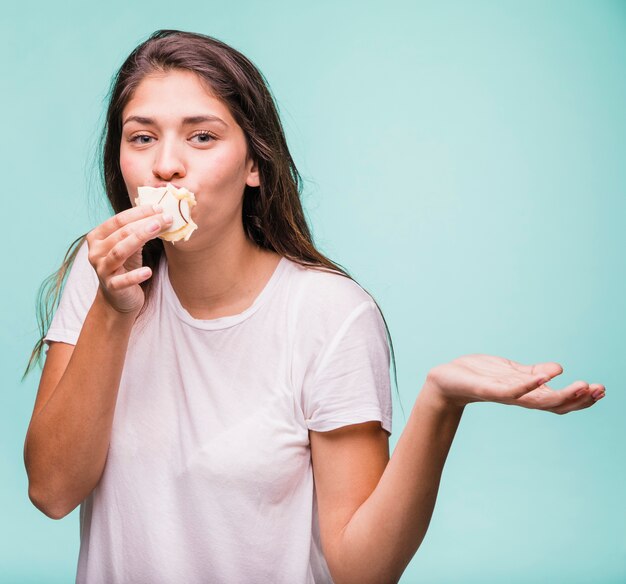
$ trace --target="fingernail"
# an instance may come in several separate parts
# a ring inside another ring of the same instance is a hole
[[[597,390],[596,390],[592,393],[592,397],[596,400],[599,396],[604,395],[604,391],[599,389]]]
[[[163,207],[160,205],[157,204],[153,205],[153,210],[157,213],[159,213],[163,211]]]
[[[156,222],[152,222],[147,226],[146,230],[150,233],[158,231],[160,228],[160,224]]]

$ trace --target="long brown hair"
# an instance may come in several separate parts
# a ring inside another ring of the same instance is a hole
[[[345,269],[319,252],[314,245],[300,200],[302,180],[290,153],[277,109],[266,80],[254,64],[238,51],[216,39],[205,35],[174,30],[158,30],[129,55],[112,81],[105,124],[101,139],[102,160],[101,171],[107,197],[115,214],[132,207],[120,168],[120,149],[122,130],[122,112],[142,80],[151,73],[175,70],[191,71],[201,78],[216,97],[225,103],[246,137],[249,156],[257,162],[260,179],[260,187],[245,186],[242,218],[246,235],[258,245],[305,266],[336,272],[346,277],[351,277]],[[41,337],[33,350],[24,377],[41,357],[44,338],[65,277],[85,236],[74,241],[60,269],[46,280],[40,290],[38,300]],[[146,297],[140,316],[148,306],[164,243],[158,238],[149,241],[142,250],[143,264],[152,268],[153,277],[140,284]],[[387,334],[390,345],[395,378],[395,358],[388,328]]]

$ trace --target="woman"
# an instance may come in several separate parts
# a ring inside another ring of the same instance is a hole
[[[175,582],[396,583],[426,534],[443,466],[466,403],[492,401],[562,413],[588,407],[604,395],[604,386],[579,382],[555,392],[544,384],[563,371],[556,362],[525,366],[495,356],[469,355],[431,369],[391,459],[387,450],[392,418],[385,322],[372,299],[338,266],[315,250],[299,201],[299,181],[271,95],[257,69],[240,53],[210,37],[176,31],[158,31],[130,55],[114,80],[105,129],[103,154],[105,187],[115,215],[88,233],[59,272],[59,282],[74,261],[57,313],[33,356],[47,343],[49,348],[24,449],[31,501],[48,516],[59,519],[81,504],[81,542],[77,582]],[[197,194],[191,217],[199,227],[189,240],[170,243],[158,238],[173,221],[157,207],[133,204],[140,186],[161,187],[169,183]]]

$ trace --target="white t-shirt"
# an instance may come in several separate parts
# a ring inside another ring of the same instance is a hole
[[[264,289],[249,308],[237,315],[210,320],[195,320],[182,306],[171,285],[163,256],[149,311],[137,320],[132,330],[118,394],[107,460],[100,482],[80,507],[80,550],[76,581],[81,584],[201,584],[324,584],[332,582],[321,548],[308,431],[326,431],[350,424],[376,420],[391,434],[392,413],[388,349],[383,321],[372,299],[354,281],[336,274],[305,268],[283,257]],[[98,277],[88,261],[86,242],[78,253],[45,340],[75,344],[97,291]]]

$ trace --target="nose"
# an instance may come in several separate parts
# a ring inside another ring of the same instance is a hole
[[[181,152],[178,151],[176,144],[167,141],[163,139],[156,150],[153,166],[153,175],[159,179],[168,182],[176,178],[183,178],[186,174],[186,165]]]

